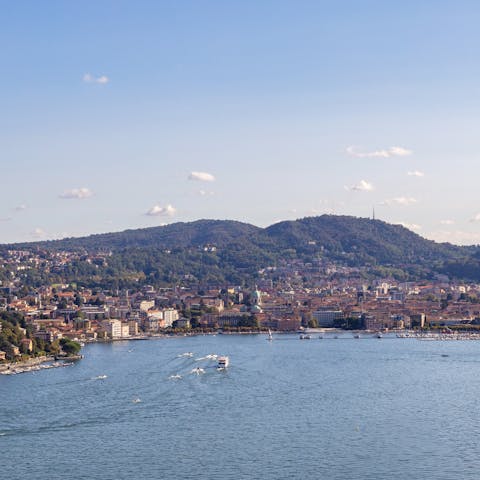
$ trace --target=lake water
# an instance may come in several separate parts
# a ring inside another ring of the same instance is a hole
[[[271,343],[262,335],[243,336],[217,335],[87,345],[84,349],[85,358],[74,366],[0,378],[0,478],[12,480],[29,478],[50,479],[273,479],[478,479],[480,474],[480,341],[429,342],[407,339],[344,338],[300,341],[297,335],[276,335]],[[195,359],[212,353],[229,355],[231,364],[227,371],[216,371],[215,362]],[[197,366],[205,368],[205,374],[189,373]],[[194,352],[194,358],[177,357],[184,352]],[[178,374],[182,379],[168,378]]]

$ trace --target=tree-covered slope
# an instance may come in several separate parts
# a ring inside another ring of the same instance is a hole
[[[320,217],[310,217],[294,221],[287,221],[278,223],[269,227],[265,231],[266,235],[275,240],[276,244],[291,248],[296,248],[299,252],[311,250],[312,242],[325,250],[326,254],[336,257],[343,254],[349,254],[357,263],[400,264],[414,263],[459,258],[469,253],[471,249],[447,244],[441,244],[423,238],[417,234],[400,225],[393,225],[382,221],[344,216],[325,215]]]
[[[157,227],[53,241],[11,245],[0,247],[0,252],[15,248],[44,252],[65,250],[81,253],[80,257],[59,269],[32,269],[25,272],[25,282],[32,285],[50,281],[76,281],[92,285],[107,285],[122,286],[140,282],[159,284],[177,282],[187,278],[202,282],[234,282],[249,281],[264,267],[284,265],[286,260],[297,259],[307,262],[320,259],[354,267],[364,267],[380,274],[394,272],[403,278],[426,278],[440,272],[459,278],[480,279],[479,247],[463,247],[430,241],[399,225],[393,225],[377,220],[344,216],[323,215],[278,223],[264,229],[244,223],[225,220],[202,220]],[[103,252],[113,252],[105,262],[93,263],[88,255]]]
[[[158,227],[143,228],[103,234],[96,234],[79,238],[68,238],[60,240],[15,244],[19,248],[27,248],[36,247],[54,250],[75,250],[84,249],[89,251],[110,250],[115,250],[133,247],[140,248],[160,247],[165,248],[182,248],[203,246],[209,244],[226,245],[238,238],[254,235],[261,229],[252,225],[240,222],[228,220],[199,220],[186,223],[181,222]]]

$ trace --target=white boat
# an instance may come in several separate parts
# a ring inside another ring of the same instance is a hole
[[[358,333],[354,335],[355,340],[356,339],[360,339],[360,333],[359,335]]]
[[[383,336],[381,332],[377,332],[376,337],[376,338],[381,339]]]
[[[268,335],[267,339],[268,341],[272,341],[273,339],[272,333],[270,329],[268,331]]]
[[[218,369],[226,369],[229,365],[229,357],[227,356],[221,356],[219,357],[218,358],[218,366],[217,364]]]

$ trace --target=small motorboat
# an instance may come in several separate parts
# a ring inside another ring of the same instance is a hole
[[[218,363],[217,368],[220,369],[226,369],[229,365],[229,357],[227,356],[221,356],[219,357],[218,358]]]

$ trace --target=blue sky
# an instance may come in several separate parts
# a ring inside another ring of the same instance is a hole
[[[0,156],[1,164],[0,243],[73,236],[206,218],[236,219],[264,226],[277,221],[327,213],[369,216],[375,206],[376,217],[392,223],[403,223],[425,237],[455,243],[480,243],[479,165],[480,59],[480,3],[473,1],[254,1],[47,1],[2,2],[0,24],[2,74],[0,78]]]

